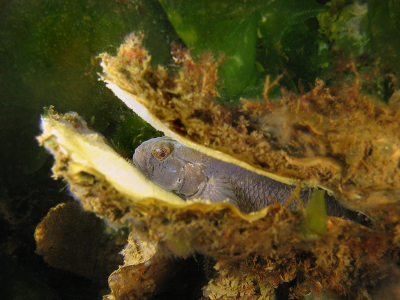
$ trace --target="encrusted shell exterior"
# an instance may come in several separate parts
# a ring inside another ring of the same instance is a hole
[[[288,183],[301,183],[325,188],[346,206],[367,214],[375,219],[380,218],[383,206],[384,214],[397,207],[400,191],[400,125],[398,121],[400,116],[399,102],[395,93],[388,106],[372,96],[360,92],[362,87],[355,71],[355,78],[351,85],[338,86],[331,89],[325,87],[323,82],[317,78],[315,88],[307,94],[297,95],[284,91],[282,98],[274,102],[268,99],[267,92],[270,87],[277,84],[278,79],[271,83],[268,77],[265,83],[264,102],[257,102],[245,100],[235,108],[228,109],[214,100],[218,96],[217,79],[218,61],[214,61],[211,54],[207,53],[197,61],[193,59],[188,51],[176,47],[173,51],[179,72],[172,78],[162,66],[151,68],[149,63],[151,57],[142,46],[142,35],[133,34],[127,38],[115,58],[102,53],[103,79],[109,88],[129,107],[154,127],[183,144],[217,158]]]
[[[186,202],[151,183],[104,142],[100,135],[90,131],[78,115],[58,115],[51,111],[42,120],[43,133],[38,139],[55,157],[54,174],[68,182],[73,193],[80,199],[84,209],[93,212],[114,224],[130,225],[131,233],[124,254],[125,264],[110,276],[109,281],[112,292],[106,299],[147,299],[161,292],[168,277],[173,276],[174,264],[171,258],[186,258],[198,252],[216,261],[217,276],[211,279],[203,289],[203,299],[272,299],[276,288],[291,281],[289,296],[296,297],[313,292],[329,291],[342,297],[365,299],[369,297],[367,287],[373,286],[390,272],[396,260],[398,248],[399,214],[397,199],[400,183],[398,174],[399,142],[394,132],[398,125],[383,129],[376,124],[386,124],[397,116],[383,105],[361,96],[348,100],[333,96],[320,81],[310,94],[297,97],[287,94],[280,104],[274,104],[265,97],[262,103],[245,102],[239,110],[231,114],[212,100],[217,96],[215,87],[217,66],[209,55],[196,63],[188,53],[180,49],[175,51],[177,61],[181,63],[182,71],[172,79],[162,67],[150,69],[150,57],[141,44],[141,35],[131,35],[115,57],[103,54],[104,79],[117,96],[154,127],[184,144],[207,154],[289,183],[305,182],[310,185],[322,186],[331,191],[344,203],[371,216],[372,226],[368,228],[348,220],[328,217],[326,234],[306,235],[307,223],[304,212],[294,213],[279,205],[269,206],[256,213],[244,214],[231,204]],[[353,116],[361,124],[373,123],[356,128],[358,144],[352,143],[344,128],[356,120],[348,121],[349,116]],[[309,115],[295,114],[303,104]],[[367,168],[372,175],[365,180],[363,168]],[[208,121],[200,120],[198,115],[207,117]],[[277,125],[278,120],[283,120],[285,126]],[[367,145],[373,150],[364,153]],[[371,108],[367,112],[359,110],[366,107]],[[329,139],[327,133],[336,138]]]

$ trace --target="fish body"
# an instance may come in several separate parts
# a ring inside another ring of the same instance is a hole
[[[228,202],[237,206],[241,211],[246,213],[256,211],[264,207],[275,203],[286,204],[289,209],[295,209],[299,208],[296,200],[286,203],[295,187],[256,173],[236,165],[219,160],[187,147],[168,137],[159,137],[143,142],[135,151],[133,158],[134,165],[149,179],[161,187],[178,195],[185,200],[194,199],[208,200],[212,202]],[[303,189],[299,195],[301,200],[306,204],[312,193],[307,189]]]

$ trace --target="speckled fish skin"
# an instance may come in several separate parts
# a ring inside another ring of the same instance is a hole
[[[148,178],[163,188],[174,192],[184,199],[201,199],[216,202],[228,201],[239,207],[241,211],[247,213],[259,210],[264,207],[275,203],[286,204],[289,209],[299,209],[296,200],[286,203],[295,187],[258,174],[233,164],[224,162],[206,155],[183,145],[168,137],[161,137],[146,141],[137,148],[133,156],[133,164]],[[309,200],[311,193],[307,188],[300,192],[300,198],[305,204]],[[165,158],[157,158],[160,153]]]

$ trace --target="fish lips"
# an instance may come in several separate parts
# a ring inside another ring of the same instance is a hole
[[[149,171],[146,166],[148,165],[146,153],[144,151],[140,151],[140,149],[136,149],[133,155],[132,161],[136,168],[138,168],[141,172],[143,174],[148,178],[150,178],[150,174]]]

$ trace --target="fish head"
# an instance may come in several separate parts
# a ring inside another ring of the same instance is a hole
[[[149,179],[161,187],[169,191],[172,191],[185,198],[195,195],[207,180],[202,171],[202,165],[198,162],[199,156],[198,152],[182,145],[178,142],[168,137],[154,138],[144,142],[136,148],[133,158],[134,165]]]

